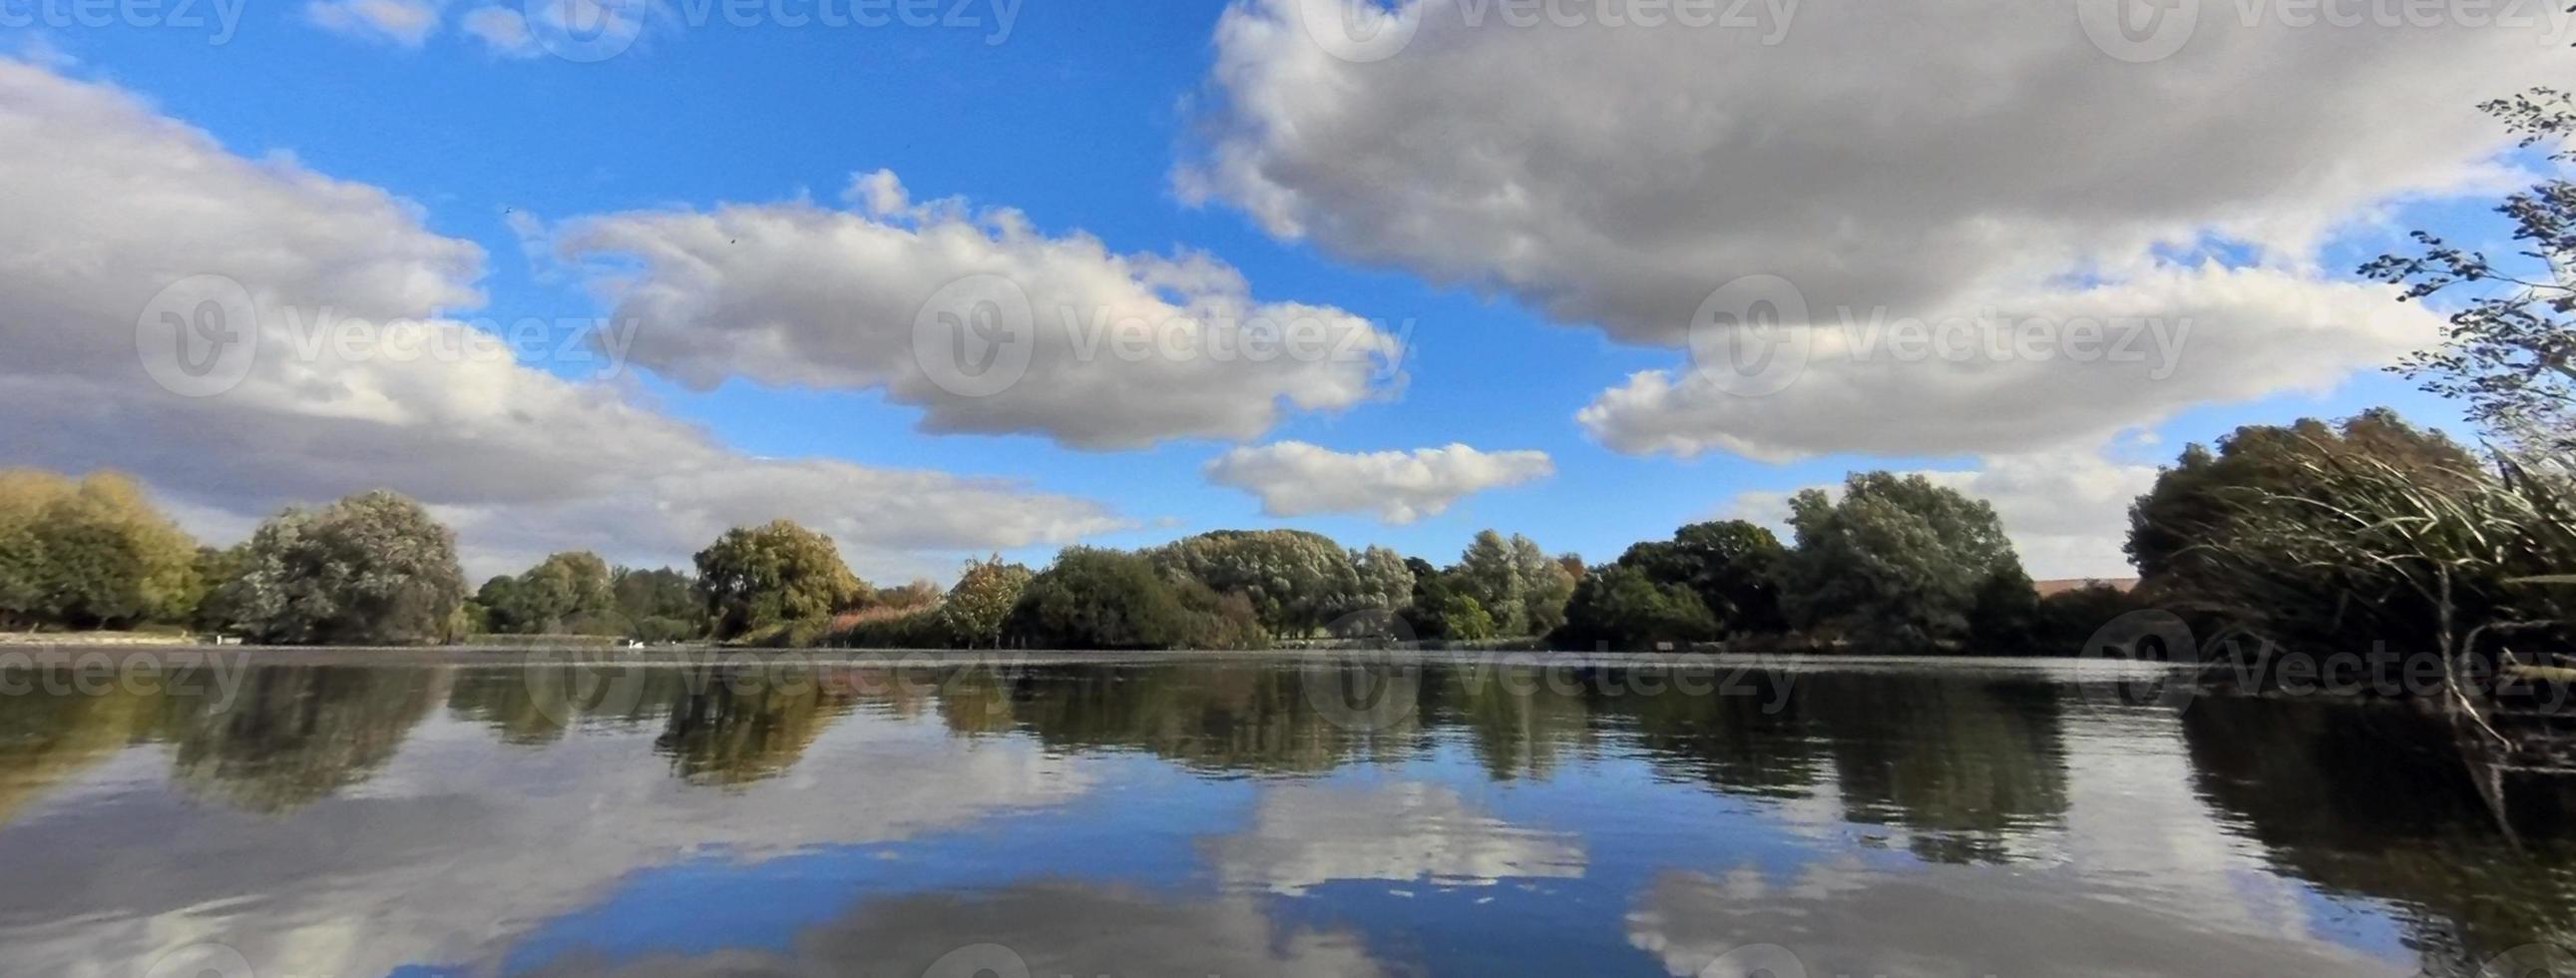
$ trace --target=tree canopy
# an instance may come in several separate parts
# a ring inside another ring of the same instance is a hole
[[[451,639],[459,630],[465,587],[457,561],[454,535],[416,502],[392,492],[378,491],[351,496],[318,510],[291,509],[263,523],[242,550],[235,576],[222,585],[223,602],[238,628],[259,641],[282,644],[414,644]]]
[[[1715,618],[1722,634],[1775,632],[1784,627],[1776,578],[1786,551],[1771,531],[1747,521],[1702,522],[1680,528],[1671,540],[1638,542],[1619,558],[1618,564],[1641,571],[1656,584],[1685,586],[1692,591]]]
[[[859,605],[870,590],[843,562],[835,544],[826,536],[785,519],[757,527],[731,529],[694,558],[701,586],[718,638],[733,638],[758,629],[826,618],[839,611]]]
[[[2513,223],[2512,239],[2524,250],[2501,261],[2479,250],[2456,246],[2429,232],[2415,231],[2416,252],[2385,255],[2362,266],[2360,274],[2405,287],[2404,301],[2422,300],[2443,292],[2467,293],[2464,305],[2449,317],[2449,330],[2442,345],[2415,355],[2399,368],[2424,379],[2424,390],[2465,402],[2471,417],[2507,446],[2531,453],[2576,452],[2576,318],[2576,284],[2567,276],[2576,266],[2576,183],[2554,173],[2523,191],[2507,195],[2494,209]],[[2522,139],[2522,147],[2548,146],[2547,160],[2561,168],[2576,160],[2569,138],[2576,135],[2576,100],[2561,90],[2543,88],[2481,106]]]
[[[185,621],[192,613],[203,589],[195,572],[196,543],[148,502],[133,479],[102,471],[76,481],[53,472],[0,469],[0,620],[84,627],[120,627],[147,621]]]
[[[1798,493],[1790,502],[1797,545],[1783,567],[1783,597],[1792,623],[1816,633],[1839,635],[1875,648],[1928,650],[1949,647],[1969,639],[1972,611],[1996,574],[2021,574],[2019,561],[1992,506],[1916,475],[1899,476],[1884,471],[1851,474],[1838,498],[1815,488]]]

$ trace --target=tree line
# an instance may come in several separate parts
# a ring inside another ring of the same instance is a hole
[[[1136,551],[1073,546],[1039,569],[992,558],[970,562],[954,585],[872,586],[850,570],[830,537],[787,520],[726,531],[683,569],[613,567],[594,553],[562,553],[467,591],[452,534],[416,502],[384,490],[277,515],[233,548],[199,547],[123,475],[0,471],[0,620],[17,627],[194,629],[276,644],[422,644],[488,635],[621,636],[652,643],[708,640],[770,646],[1107,649],[1258,648],[1285,641],[1367,638],[1581,650],[1685,648],[1704,643],[1910,653],[2076,654],[2105,623],[2150,605],[2190,616],[2200,635],[2239,634],[2291,646],[2360,650],[2385,646],[2479,654],[2567,639],[2576,591],[2558,577],[2576,566],[2576,500],[2565,477],[2502,458],[2485,459],[2382,408],[2346,420],[2243,427],[2209,447],[2189,445],[2132,509],[2127,551],[2142,575],[2135,593],[2096,586],[2040,597],[1991,505],[1917,475],[1854,473],[1836,492],[1808,489],[1790,501],[1790,542],[1740,519],[1692,524],[1598,565],[1487,529],[1447,565],[1297,530],[1219,530]]]
[[[1488,529],[1446,567],[1382,547],[1347,548],[1322,535],[1296,530],[1216,531],[1137,551],[1072,546],[1041,570],[993,558],[971,562],[953,586],[872,587],[851,571],[828,536],[785,520],[728,531],[696,555],[692,569],[612,567],[595,553],[561,553],[468,592],[456,559],[455,536],[417,503],[392,492],[366,492],[317,509],[288,509],[234,548],[199,547],[121,474],[71,477],[27,470],[0,473],[0,615],[18,627],[113,628],[161,624],[279,644],[410,644],[457,641],[479,634],[624,636],[648,642],[710,640],[781,646],[1118,649],[1255,648],[1286,640],[1391,636],[1447,643],[1518,642],[1568,648],[1627,648],[1795,633],[1914,651],[2000,640],[1997,626],[2024,621],[2040,606],[1990,507],[1918,477],[1855,475],[1838,498],[1803,493],[1794,506],[1799,545],[1785,548],[1767,529],[1740,521],[1695,524],[1599,566]]]

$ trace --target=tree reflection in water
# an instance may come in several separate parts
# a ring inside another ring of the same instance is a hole
[[[2565,777],[2507,775],[2504,814],[2522,843],[2517,851],[2478,792],[2442,719],[2404,707],[2219,698],[2198,704],[2184,717],[2184,729],[2200,790],[2243,824],[2277,869],[2336,893],[2389,902],[2402,910],[2409,944],[2422,956],[2430,975],[2475,975],[2495,956],[2535,943],[2576,949],[2576,784]]]
[[[1323,709],[1353,676],[1313,661],[1251,659],[1135,664],[806,665],[748,660],[721,666],[462,667],[275,666],[252,669],[232,700],[182,695],[17,696],[0,701],[0,827],[134,744],[165,746],[170,781],[188,795],[277,819],[359,786],[383,770],[438,705],[521,754],[556,750],[577,737],[649,742],[679,785],[737,791],[796,770],[830,728],[856,711],[966,742],[1004,737],[1061,757],[1131,752],[1215,777],[1308,780],[1337,771],[1456,757],[1455,771],[1484,782],[1542,785],[1569,771],[1617,766],[1664,784],[1692,784],[1804,829],[1838,825],[1865,844],[1885,835],[1922,863],[1975,867],[2068,856],[2071,764],[2097,787],[2137,778],[2103,742],[2150,737],[2197,796],[2156,810],[2254,854],[2280,875],[2395,909],[2407,943],[2433,974],[2469,974],[2495,954],[2536,942],[2576,944],[2576,790],[2564,779],[2509,777],[2506,810],[2523,848],[2504,838],[2438,720],[2395,707],[2219,698],[2196,700],[2184,714],[2082,714],[2087,757],[2069,757],[2070,711],[2087,710],[2063,676],[1966,668],[1758,670],[1701,675],[1703,693],[1673,692],[1670,671],[1605,666],[1538,671],[1531,663],[1433,662],[1378,677],[1402,708],[1366,725]],[[1580,874],[1579,848],[1500,835],[1437,791],[1395,796],[1390,810],[1473,831],[1423,866],[1543,866]],[[1327,842],[1288,848],[1232,845],[1245,885],[1288,894],[1346,876]],[[1259,810],[1272,826],[1321,826],[1319,839],[1370,820],[1339,817],[1366,807],[1319,786],[1303,810],[1278,799]],[[866,777],[864,751],[810,772],[818,778]]]

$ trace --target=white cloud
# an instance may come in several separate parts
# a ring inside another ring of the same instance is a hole
[[[1776,457],[1837,450],[2015,452],[2097,441],[2108,430],[2197,403],[2321,385],[2432,335],[2433,319],[2411,308],[2377,315],[2388,293],[2329,282],[2314,266],[2318,243],[2396,199],[2490,186],[2504,177],[2492,158],[2504,135],[2474,105],[2547,79],[2556,39],[2508,27],[2238,27],[2235,7],[2208,7],[2195,40],[2166,62],[2126,64],[2087,42],[2075,7],[1831,0],[1798,4],[1786,35],[1716,27],[1517,26],[1462,0],[1402,0],[1409,43],[1382,61],[1345,61],[1314,39],[1299,6],[1334,10],[1334,0],[1241,0],[1222,19],[1205,140],[1175,174],[1184,196],[1231,203],[1282,237],[1307,237],[1337,255],[1512,295],[1563,323],[1596,325],[1621,341],[1679,347],[1711,322],[1701,304],[1737,277],[1773,273],[1794,284],[1815,322],[1839,324],[1840,310],[1933,320],[1994,310],[2064,321],[2088,314],[2194,319],[2180,371],[2153,382],[2134,369],[2053,361],[1885,364],[1820,359],[1787,389],[1758,400],[1691,392],[1673,374],[1649,373],[1604,396],[1582,418],[1610,446],[1631,452],[1724,450]],[[2257,267],[2236,273],[2170,258],[2216,246]]]
[[[1630,944],[1660,959],[1670,975],[1770,973],[1832,975],[1951,973],[1968,974],[2400,974],[2391,964],[2310,933],[2286,934],[2231,913],[2243,900],[2181,912],[2140,905],[2117,881],[2023,867],[2008,886],[1996,886],[1994,870],[1931,864],[1890,871],[1848,861],[1810,863],[1788,878],[1773,880],[1749,866],[1719,876],[1693,871],[1665,871],[1644,884],[1625,920]]]
[[[617,302],[617,318],[641,325],[633,359],[695,388],[739,377],[771,385],[883,392],[891,402],[923,408],[922,430],[937,433],[1036,434],[1082,449],[1124,449],[1189,436],[1247,440],[1272,428],[1287,410],[1336,411],[1385,393],[1400,381],[1398,339],[1340,308],[1255,301],[1237,270],[1203,254],[1118,254],[1084,233],[1047,237],[1009,208],[972,212],[956,200],[913,205],[890,173],[858,176],[848,194],[862,212],[799,202],[615,214],[571,221],[557,235],[567,255],[600,263],[593,281]]]
[[[768,779],[716,788],[686,782],[653,757],[664,716],[647,714],[637,726],[602,717],[542,749],[503,743],[490,731],[423,701],[435,714],[412,730],[374,778],[292,811],[261,815],[221,805],[189,805],[152,787],[174,777],[172,751],[140,746],[30,809],[0,839],[14,870],[58,885],[0,892],[0,935],[12,949],[12,970],[69,975],[141,974],[159,955],[197,940],[220,940],[256,963],[260,974],[383,975],[413,965],[469,965],[500,957],[544,923],[610,899],[634,872],[688,860],[745,867],[830,846],[883,845],[978,824],[991,817],[1058,806],[1091,790],[1096,774],[1087,763],[1018,737],[970,741],[865,710],[816,719],[829,726],[804,750],[805,764]],[[43,840],[85,816],[120,815],[91,828],[123,838],[89,855]],[[210,786],[258,792],[257,777],[229,767],[212,773],[242,782]],[[863,758],[869,775],[859,780],[814,770]],[[209,916],[206,904],[260,894],[228,914]],[[120,790],[63,805],[104,778]],[[196,829],[175,834],[155,827],[182,818]],[[370,718],[399,729],[419,715]],[[445,672],[420,681],[445,696]]]
[[[1387,523],[1404,524],[1441,513],[1460,498],[1487,489],[1522,484],[1551,476],[1555,469],[1548,455],[1539,451],[1484,452],[1463,444],[1407,452],[1341,453],[1303,442],[1291,441],[1256,447],[1238,447],[1211,461],[1205,471],[1212,483],[1245,489],[1260,497],[1267,516],[1290,517],[1322,513],[1368,513]]]
[[[1426,881],[1436,885],[1491,885],[1507,879],[1580,878],[1588,861],[1577,838],[1516,827],[1474,809],[1454,789],[1422,783],[1398,783],[1364,789],[1278,783],[1263,790],[1248,830],[1210,840],[1204,847],[1226,885],[1293,896],[1335,880]]]
[[[2026,569],[2035,579],[2124,578],[2136,576],[2123,551],[2129,525],[2128,507],[2151,487],[2159,471],[2158,466],[2114,462],[2090,450],[1985,457],[1975,470],[1921,470],[1913,473],[1993,505]],[[1791,492],[1753,491],[1737,495],[1730,515],[1785,528]],[[1832,491],[1838,486],[1815,486]]]
[[[521,10],[498,6],[486,6],[469,11],[460,18],[460,27],[464,32],[482,41],[491,52],[508,57],[532,57],[542,53]]]
[[[1864,316],[1818,323],[1806,333],[1805,366],[1774,393],[1722,382],[1749,374],[1726,361],[1700,360],[1706,370],[1647,370],[1597,397],[1576,416],[1590,434],[1620,452],[1692,455],[1718,449],[1769,461],[1833,451],[1903,454],[2030,451],[2095,442],[2127,428],[2152,424],[2187,404],[2248,400],[2286,389],[2324,393],[2358,368],[2381,365],[2437,339],[2443,322],[2418,304],[2399,304],[2387,289],[2266,269],[2207,266],[2150,268],[2114,285],[2040,291],[1903,325]]]
[[[445,0],[309,0],[305,9],[308,17],[316,24],[332,31],[370,40],[389,42],[418,49],[440,28]]]
[[[1127,524],[1099,504],[999,481],[818,459],[756,458],[727,448],[701,429],[650,410],[617,384],[572,381],[516,363],[493,336],[437,314],[479,304],[480,248],[424,229],[413,207],[372,186],[333,180],[283,159],[247,160],[109,86],[72,81],[22,63],[0,62],[0,215],[0,393],[0,463],[132,470],[186,511],[248,516],[377,486],[409,492],[455,520],[477,571],[548,549],[591,548],[619,561],[681,559],[727,526],[787,516],[832,533],[859,567],[946,561],[928,554],[1062,542]],[[242,283],[257,311],[246,324],[259,341],[238,385],[213,397],[185,398],[154,384],[144,361],[164,359],[174,338],[147,315],[163,287],[212,273]],[[361,338],[384,340],[398,331],[369,324],[413,319],[410,336],[449,356],[347,358],[329,344],[303,350],[294,322],[323,313],[358,320]]]

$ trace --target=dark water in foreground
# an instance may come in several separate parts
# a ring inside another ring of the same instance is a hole
[[[2473,974],[2500,954],[2546,963],[2537,943],[2576,945],[2576,789],[2532,776],[2508,781],[2517,852],[2433,726],[2403,709],[2204,698],[2181,707],[2128,704],[2093,666],[1786,668],[1697,674],[1683,691],[1668,668],[1533,670],[1463,662],[1391,668],[1270,660],[939,668],[618,669],[604,674],[520,667],[266,666],[240,673],[233,692],[65,691],[58,671],[0,671],[0,776],[0,973],[11,975],[875,974],[892,975],[1714,975]]]

